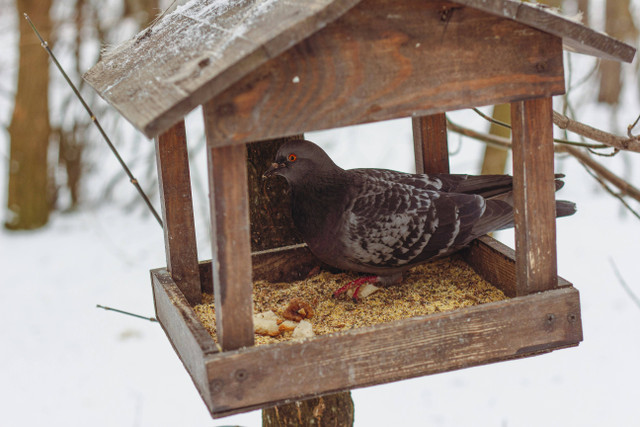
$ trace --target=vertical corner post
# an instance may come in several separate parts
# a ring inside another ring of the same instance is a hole
[[[416,173],[449,173],[449,161],[447,137],[447,130],[445,113],[438,113],[433,115],[413,117],[412,122],[414,145],[416,168]]]
[[[213,141],[215,121],[211,112],[213,106],[209,102],[203,106],[207,144],[211,221],[212,257],[212,271],[218,341],[224,351],[233,350],[254,344],[252,286],[252,274],[247,170],[246,165],[247,150],[245,144],[226,145],[220,146],[218,141]]]
[[[558,283],[557,274],[554,159],[552,105],[552,97],[546,97],[514,102],[511,106],[513,153],[516,262],[516,295],[524,295],[556,288]]]
[[[191,305],[201,303],[201,286],[199,272],[191,188],[185,124],[181,121],[155,139],[156,155],[164,229],[164,234],[167,268],[176,284]]]

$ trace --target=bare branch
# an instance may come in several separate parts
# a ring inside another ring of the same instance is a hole
[[[637,137],[631,137],[627,138],[618,136],[595,128],[577,121],[571,119],[555,111],[553,113],[553,121],[555,125],[562,129],[564,129],[585,137],[602,143],[621,150],[640,152],[640,139]]]
[[[598,175],[615,186],[621,191],[623,195],[627,195],[640,202],[640,190],[615,174],[590,157],[587,153],[572,146],[561,144],[556,144],[554,148],[555,152],[559,153],[561,152],[570,154],[583,164],[592,170]],[[507,138],[482,133],[458,125],[447,119],[447,128],[452,131],[484,142],[502,148],[511,149],[511,140]]]
[[[628,182],[618,176],[593,159],[583,151],[567,146],[556,146],[556,152],[566,152],[591,169],[597,174],[602,177],[615,186],[625,195],[627,195],[640,202],[640,190]]]

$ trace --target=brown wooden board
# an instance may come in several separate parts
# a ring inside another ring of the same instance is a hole
[[[213,147],[208,143],[208,162],[211,223],[212,257],[214,263],[213,276],[213,292],[215,296],[216,322],[219,341],[224,351],[252,345],[254,336],[253,325],[250,231],[248,198],[247,191],[246,145]],[[206,139],[210,142],[211,134],[210,105],[206,103],[203,109]]]
[[[448,150],[446,118],[445,113],[433,114],[435,115],[412,117],[412,125],[414,145],[414,152],[416,168],[416,173],[449,173],[449,155]]]
[[[338,17],[355,4],[359,0],[241,0],[228,4],[207,0],[181,6],[152,26],[118,47],[105,53],[99,62],[84,75],[85,80],[92,86],[128,120],[149,137],[159,134],[184,117],[187,113],[265,62]]]
[[[586,27],[580,23],[563,16],[542,4],[524,3],[520,1],[506,0],[453,0],[457,3],[472,7],[500,16],[506,17],[562,38],[564,46],[569,50],[617,61],[632,62],[636,49],[618,40],[612,38],[604,34]]]
[[[160,136],[156,140],[156,158],[162,210],[167,267],[178,286],[193,305],[201,301],[200,285],[191,186],[185,124],[181,121]]]
[[[511,108],[513,171],[513,190],[516,256],[516,295],[523,295],[556,288],[557,282],[556,228],[554,155],[552,109],[552,98],[540,98],[512,103]]]
[[[357,4],[360,0],[243,0],[228,4],[205,0],[181,6],[130,40],[104,54],[100,61],[83,76],[94,88],[126,118],[149,137],[155,136],[167,129],[194,108],[206,102],[270,59],[323,28]],[[630,62],[636,52],[634,48],[544,9],[508,0],[460,0],[444,3],[439,0],[424,0],[419,3],[438,4],[447,10],[440,24],[454,23],[462,5],[523,24],[518,27],[522,32],[534,27],[563,40],[567,47],[578,52]],[[502,52],[497,43],[504,44],[505,39],[496,40],[492,27],[486,27],[478,37],[494,44],[484,49],[492,53],[491,58],[498,58]],[[412,40],[416,26],[408,33],[382,34],[398,45]],[[434,39],[431,44],[423,44],[419,54],[432,50],[438,56],[440,40]],[[381,6],[368,0],[363,0],[363,9]],[[389,20],[401,27],[397,14],[389,14]],[[370,70],[362,69],[351,77],[357,79]],[[388,52],[402,62],[408,59],[401,54]],[[313,96],[318,87],[306,86],[307,91]],[[464,46],[460,44],[460,55],[469,55]],[[401,5],[402,1],[387,1],[387,3]],[[378,38],[372,37],[368,41],[378,42]],[[327,75],[326,79],[330,82],[334,75]],[[424,27],[435,25],[426,21]],[[527,53],[529,47],[520,50]]]
[[[530,356],[578,344],[582,339],[582,333],[578,292],[564,280],[562,288],[503,301],[311,338],[303,341],[274,344],[217,353],[213,340],[199,323],[184,298],[165,270],[156,270],[152,272],[158,318],[193,379],[213,416],[219,417],[302,398],[516,358]],[[479,251],[490,266],[493,261],[503,263],[498,281],[505,282],[515,275],[513,253],[487,236],[474,243],[465,257],[474,258]]]
[[[382,0],[365,0],[331,24],[255,70],[212,100],[215,116],[214,141],[220,145],[301,133],[308,131],[416,115],[425,115],[473,106],[499,103],[538,96],[548,96],[564,93],[564,84],[561,39],[518,23],[469,8],[451,8],[451,4],[440,1],[408,0],[397,2]]]
[[[177,286],[166,269],[151,270],[151,277],[156,316],[178,356],[189,373],[204,401],[208,403],[211,399],[208,381],[204,363],[204,356],[218,351],[218,348],[206,329],[202,325],[183,294]]]

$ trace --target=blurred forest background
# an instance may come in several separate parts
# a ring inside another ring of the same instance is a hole
[[[172,0],[0,0],[0,39],[5,47],[0,58],[0,121],[3,130],[0,134],[0,154],[9,166],[7,200],[3,201],[4,227],[14,230],[33,229],[45,226],[52,211],[67,212],[82,206],[99,205],[117,200],[127,210],[145,212],[145,206],[129,188],[126,175],[117,168],[109,167],[110,172],[105,175],[105,164],[111,164],[110,153],[81,105],[49,58],[23,16],[27,12],[72,79],[77,86],[130,166],[137,171],[144,190],[152,197],[158,197],[153,146],[127,124],[83,82],[81,75],[97,61],[102,50],[127,39],[148,25],[171,4]],[[580,70],[580,80],[572,79],[571,60],[566,61],[568,91],[578,86],[588,85],[594,89],[586,92],[591,99],[580,99],[577,104],[607,104],[609,113],[607,131],[624,137],[632,133],[617,119],[618,105],[623,95],[639,97],[637,58],[632,65],[622,65],[618,62],[594,61],[592,70]],[[582,22],[634,46],[638,45],[639,4],[634,0],[544,0],[550,6],[559,8],[567,15],[583,13]],[[624,180],[624,171],[616,171],[614,177],[609,179],[591,165],[595,175],[617,197],[638,197],[636,189]],[[503,173],[507,160],[507,150],[488,145],[482,162],[482,173]],[[567,95],[559,107],[566,116],[580,120]],[[509,105],[493,107],[493,117],[506,123],[509,118]],[[494,124],[488,132],[508,137],[508,129]],[[202,149],[203,141],[189,142],[193,154]],[[125,201],[113,195],[122,191],[132,196]],[[195,190],[206,194],[206,189],[195,183]],[[633,72],[623,72],[623,67],[633,67]]]

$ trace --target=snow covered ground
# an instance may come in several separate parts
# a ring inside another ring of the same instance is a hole
[[[15,233],[0,231],[0,259],[1,273],[0,323],[2,332],[0,387],[3,425],[188,426],[260,425],[260,413],[256,412],[213,421],[158,324],[96,309],[97,303],[148,315],[154,315],[148,269],[164,265],[162,232],[149,216],[128,215],[119,208],[103,207],[53,217],[50,225],[39,231]],[[558,221],[559,273],[580,290],[585,341],[578,347],[532,358],[474,368],[353,391],[357,425],[528,426],[553,425],[573,426],[638,425],[640,341],[640,309],[627,297],[609,263],[612,259],[629,285],[639,294],[637,253],[640,221],[621,211],[618,203],[602,193],[574,160],[559,160],[557,169],[567,173],[567,183],[560,196],[577,202],[580,211],[575,216]],[[370,142],[397,139],[398,148],[379,154],[389,158],[390,167],[410,169],[409,122],[404,120],[309,136],[323,143],[343,166],[380,164]],[[473,170],[481,144],[464,140],[461,153],[453,157],[454,171]],[[357,139],[366,150],[361,156],[344,156],[348,144],[334,145],[335,139]],[[629,170],[637,184],[640,156],[629,156]],[[454,113],[451,118],[475,121],[468,113]],[[458,144],[458,136],[450,135],[452,149]],[[0,188],[5,189],[5,171],[1,171]],[[622,160],[612,162],[622,170]]]
[[[116,203],[86,207],[75,213],[55,214],[47,227],[39,231],[11,233],[0,227],[0,424],[8,426],[187,426],[260,425],[260,411],[213,421],[159,325],[95,308],[98,303],[150,316],[154,313],[148,269],[165,265],[162,232],[149,215],[130,214]],[[557,196],[578,203],[578,214],[558,221],[559,273],[580,290],[585,341],[578,347],[532,358],[473,368],[353,391],[357,426],[414,425],[453,426],[640,426],[637,404],[640,400],[640,308],[628,297],[615,274],[612,262],[635,293],[640,296],[640,264],[638,260],[640,221],[622,210],[618,202],[606,195],[575,160],[559,158],[555,169],[566,174],[566,186]],[[412,167],[411,129],[407,119],[312,134],[307,137],[322,144],[341,167],[379,166],[409,171]],[[580,120],[621,134],[640,112],[636,83],[630,84],[617,120],[611,121],[609,109],[592,104],[579,106]],[[450,150],[460,152],[451,157],[453,172],[477,173],[482,144],[450,134]],[[640,155],[632,154],[602,161],[638,187],[640,183]],[[454,121],[478,129],[488,127],[477,115],[466,111],[450,114]],[[6,201],[6,160],[0,163],[0,200]],[[203,199],[196,208],[200,235],[206,234],[202,212]],[[5,160],[9,151],[6,133],[0,134],[0,153]],[[201,259],[208,254],[206,239],[200,238]],[[500,239],[511,243],[512,232],[502,232]],[[631,66],[626,77],[637,79]],[[103,162],[111,166],[112,160],[105,153]],[[189,122],[200,120],[197,111]],[[589,97],[586,88],[579,96]]]

